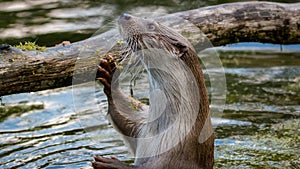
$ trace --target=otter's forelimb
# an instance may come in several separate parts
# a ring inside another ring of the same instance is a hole
[[[136,143],[130,140],[131,137],[137,137],[142,126],[146,118],[146,114],[148,107],[132,97],[126,96],[123,92],[119,90],[118,82],[113,80],[113,75],[116,71],[116,65],[113,58],[109,56],[105,59],[101,59],[98,68],[97,74],[97,78],[104,86],[104,91],[107,96],[108,102],[108,117],[113,126],[121,133],[123,134],[124,138],[129,145],[128,145],[131,149],[134,154],[135,152]]]

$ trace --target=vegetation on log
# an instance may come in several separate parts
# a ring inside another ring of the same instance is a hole
[[[280,44],[300,44],[300,3],[288,4],[265,2],[245,2],[241,3],[233,3],[207,7],[167,15],[156,19],[164,24],[166,24],[181,32],[187,38],[193,42],[195,35],[195,31],[189,31],[183,19],[188,21],[196,28],[204,33],[214,46],[219,46],[239,42],[258,42]],[[112,30],[79,42],[64,46],[50,47],[45,50],[24,50],[7,45],[0,45],[0,96],[11,94],[36,91],[72,85],[74,81],[73,77],[76,77],[75,81],[82,82],[92,81],[96,70],[99,58],[110,50],[112,41],[119,41],[116,39],[117,30]],[[115,53],[119,48],[114,48]]]

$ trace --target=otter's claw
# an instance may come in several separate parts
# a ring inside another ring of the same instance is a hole
[[[98,157],[100,156],[96,157],[95,155],[94,159],[96,160],[93,162],[92,161],[92,165],[94,169],[127,169],[129,166],[126,164],[118,160],[116,157],[112,156],[110,158]]]
[[[111,94],[111,83],[113,74],[116,68],[116,65],[114,61],[113,57],[109,56],[108,55],[106,59],[101,59],[97,70],[96,79],[100,81],[104,86],[104,91],[107,96],[110,96]]]

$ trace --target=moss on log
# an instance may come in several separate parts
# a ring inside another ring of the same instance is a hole
[[[214,46],[219,46],[239,42],[258,42],[280,44],[300,44],[300,3],[288,4],[265,2],[244,2],[242,3],[233,3],[207,7],[167,15],[156,19],[172,27],[183,33],[186,37],[192,41],[195,36],[195,32],[184,33],[187,24],[181,20],[186,20],[204,33]],[[23,51],[20,49],[5,45],[0,45],[0,96],[11,94],[36,91],[72,85],[76,76],[75,82],[85,82],[92,81],[97,67],[99,57],[111,49],[111,41],[117,41],[116,36],[118,30],[112,30],[103,34],[78,42],[66,46],[52,47],[48,48],[44,51]]]

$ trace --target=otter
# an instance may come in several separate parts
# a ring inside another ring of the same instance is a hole
[[[214,138],[210,116],[209,102],[203,74],[196,52],[192,45],[181,34],[170,28],[153,20],[136,17],[128,14],[124,14],[119,17],[118,22],[120,34],[124,41],[124,48],[127,53],[133,53],[142,63],[146,69],[150,78],[149,83],[150,89],[149,106],[145,105],[134,99],[124,94],[119,88],[118,78],[112,78],[119,75],[117,65],[111,56],[101,60],[97,70],[97,79],[103,84],[105,93],[108,101],[108,116],[114,128],[120,132],[129,148],[135,156],[135,163],[131,165],[122,162],[115,157],[108,158],[99,156],[95,156],[91,166],[96,169],[196,169],[209,169],[213,168],[214,162]],[[132,103],[136,108],[132,110]]]

